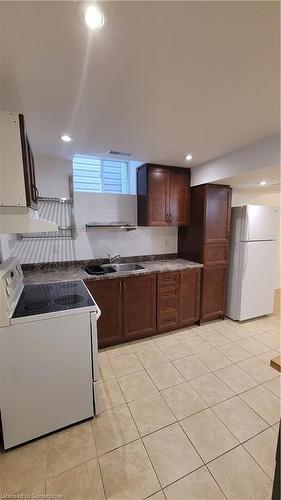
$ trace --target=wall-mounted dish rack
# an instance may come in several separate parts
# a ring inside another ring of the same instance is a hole
[[[58,232],[51,232],[29,233],[21,234],[21,238],[24,239],[34,240],[41,239],[74,239],[75,235],[75,227],[73,207],[73,198],[68,198],[38,197],[37,200],[39,217],[56,222],[58,226]]]

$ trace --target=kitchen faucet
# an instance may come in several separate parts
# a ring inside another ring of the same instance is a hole
[[[106,254],[109,260],[110,265],[111,264],[118,259],[119,261],[121,258],[121,256],[119,254],[115,255],[112,257],[111,257],[110,253],[108,253]]]

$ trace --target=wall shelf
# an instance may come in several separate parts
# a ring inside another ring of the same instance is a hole
[[[124,222],[91,222],[86,224],[86,228],[88,229],[93,228],[116,228],[123,229],[127,231],[137,230],[136,229],[136,225]]]

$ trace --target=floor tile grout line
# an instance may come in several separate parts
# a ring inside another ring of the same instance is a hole
[[[249,391],[245,391],[242,393],[238,394],[238,398],[239,396],[241,400],[264,421],[268,426],[275,425],[276,421],[274,424],[270,424],[269,422],[265,420],[265,418],[261,415],[253,408],[249,405],[247,401],[240,397],[240,394],[244,394]],[[249,390],[256,389],[258,387],[263,386],[263,384],[258,384],[260,385],[256,386]],[[279,405],[280,407],[280,403],[279,401]],[[279,418],[280,420],[280,417]]]
[[[196,449],[193,444],[188,437],[187,438],[190,442],[190,443],[195,450],[197,454],[200,458],[202,460],[202,464],[201,464],[193,470],[181,477],[176,479],[176,480],[171,482],[164,486],[163,487],[157,474],[155,470],[155,472],[160,485],[162,489],[166,488],[171,485],[182,479],[190,474],[195,471],[204,466],[204,463],[201,457]],[[148,450],[147,449],[144,442],[143,443],[147,454],[148,454],[150,461],[151,461]],[[154,469],[153,463],[152,465],[153,469]],[[170,424],[173,425],[175,424]]]
[[[152,468],[159,484],[159,485],[162,490],[162,486],[159,478],[157,474],[151,459],[149,454],[147,450],[144,442],[142,436],[140,436],[141,441],[146,453]],[[128,407],[132,418],[137,428],[137,424],[131,411],[129,407]]]
[[[221,416],[217,415],[213,408],[216,406],[220,405],[222,403],[218,403],[218,404],[213,406],[210,408],[213,412],[219,419],[241,445],[248,441],[254,437],[255,437],[269,428],[270,428],[270,425],[259,415],[248,405],[245,405],[251,410],[268,426],[255,434],[246,440],[244,441],[240,441],[240,439],[236,436],[235,435],[228,426],[220,417]],[[244,402],[246,404],[241,398],[239,398],[242,403]],[[235,396],[231,399],[234,399],[234,397],[240,397],[238,396],[239,395]],[[224,403],[224,402],[225,401],[221,402]]]
[[[247,447],[246,449],[243,442],[242,446],[243,448],[259,467],[262,471],[270,480],[273,484],[273,480],[267,473],[263,468],[261,465],[255,458],[247,449]]]

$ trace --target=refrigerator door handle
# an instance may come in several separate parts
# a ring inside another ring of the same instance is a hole
[[[245,236],[246,240],[249,240],[249,231],[250,233],[249,219],[248,206],[246,206],[246,222],[245,220],[246,228],[246,232]]]
[[[248,262],[248,245],[249,244],[245,243],[245,251],[244,258],[243,273],[244,274],[247,268]]]

